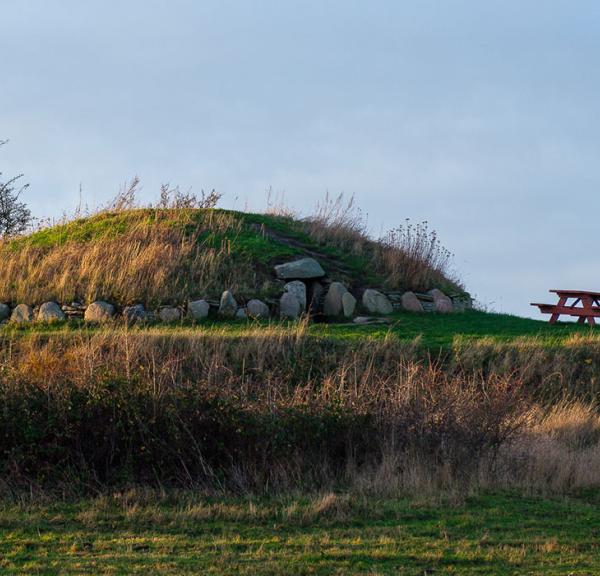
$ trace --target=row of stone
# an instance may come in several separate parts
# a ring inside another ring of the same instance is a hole
[[[12,310],[8,305],[0,303],[0,323],[8,321],[17,324],[36,321],[41,322],[57,322],[67,320],[68,311],[76,308],[82,311],[84,319],[89,322],[105,322],[114,318],[117,314],[116,307],[111,303],[99,300],[92,303],[87,307],[73,303],[69,306],[61,306],[55,302],[45,302],[36,309],[26,304],[19,304]],[[218,313],[222,318],[254,318],[258,319],[269,318],[270,314],[269,307],[262,301],[255,299],[249,301],[244,308],[239,307],[230,291],[225,291],[221,298]],[[182,308],[174,306],[162,306],[156,311],[147,310],[141,303],[122,308],[122,316],[127,322],[150,321],[174,322],[180,320],[184,317]],[[202,320],[209,316],[210,304],[205,300],[197,300],[188,302],[187,309],[187,318],[194,320]]]
[[[0,322],[9,320],[14,323],[22,323],[34,321],[53,322],[65,320],[67,316],[65,312],[73,309],[73,305],[62,307],[55,302],[46,302],[36,310],[26,304],[19,304],[12,310],[5,304],[0,304]],[[272,315],[269,306],[261,300],[253,299],[247,302],[245,307],[240,307],[231,292],[227,290],[221,294],[217,313],[220,318],[238,318],[267,319]],[[322,311],[325,316],[335,318],[339,317],[352,318],[357,307],[357,300],[341,282],[332,282],[324,296]],[[285,284],[282,296],[279,301],[279,314],[280,318],[295,319],[307,311],[307,290],[305,282],[295,280]],[[146,310],[142,304],[123,307],[122,316],[128,322],[159,320],[163,322],[174,322],[182,319],[184,315],[181,307],[171,306],[160,307],[156,312]],[[362,296],[362,306],[368,313],[376,315],[387,315],[393,312],[393,304],[385,294],[373,289],[366,289]],[[79,306],[86,321],[93,322],[104,322],[112,319],[116,314],[116,307],[106,301],[96,301],[86,307]],[[202,299],[189,302],[187,306],[187,318],[200,322],[210,314],[210,303]],[[435,312],[453,312],[452,300],[435,288],[428,293],[433,298]],[[405,292],[401,298],[402,309],[422,313],[423,307],[417,296],[412,292]]]

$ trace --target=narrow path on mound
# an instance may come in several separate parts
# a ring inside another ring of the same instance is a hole
[[[336,273],[350,278],[357,287],[361,287],[367,285],[367,276],[362,272],[358,272],[348,267],[332,256],[308,246],[300,240],[284,235],[271,229],[264,225],[257,225],[256,229],[266,237],[274,241],[296,250],[302,254],[316,259],[322,263],[328,272],[328,276],[332,276]]]

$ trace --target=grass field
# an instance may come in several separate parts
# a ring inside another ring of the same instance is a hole
[[[461,502],[428,502],[368,499],[330,495],[312,498],[271,500],[202,499],[190,496],[150,503],[142,497],[101,498],[68,504],[60,503],[28,505],[0,505],[0,569],[3,574],[234,574],[263,575],[286,574],[415,574],[568,574],[579,575],[600,573],[600,498],[597,492],[571,498],[545,499],[504,494],[480,495]]]
[[[305,335],[349,341],[358,341],[368,337],[378,339],[391,337],[407,343],[418,339],[421,344],[430,348],[448,348],[459,342],[477,341],[485,339],[496,342],[530,341],[542,346],[546,345],[561,344],[573,338],[600,339],[600,330],[568,322],[560,322],[551,326],[547,321],[530,319],[509,315],[472,310],[463,313],[453,314],[418,314],[407,312],[397,312],[389,317],[390,325],[359,325],[351,323],[313,323],[306,326]],[[298,330],[298,324],[273,320],[269,322],[217,321],[195,324],[186,321],[169,325],[152,325],[133,328],[134,331],[197,333],[236,337],[251,333],[258,334],[262,332],[266,335],[273,330],[283,332]],[[87,331],[108,330],[112,329],[86,325],[79,320],[61,324],[6,325],[0,329],[0,334],[11,335],[49,333],[69,333],[83,329]]]

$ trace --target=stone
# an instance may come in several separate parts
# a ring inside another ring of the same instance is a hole
[[[227,318],[234,318],[238,308],[238,304],[230,291],[226,290],[221,295],[218,313],[220,317]]]
[[[342,298],[344,294],[348,292],[346,287],[341,282],[332,282],[330,285],[324,300],[323,307],[323,312],[326,316],[335,317],[341,316],[343,312],[343,307]]]
[[[246,309],[244,308],[239,308],[236,312],[235,317],[236,319],[241,320],[245,320],[248,318]]]
[[[353,316],[356,306],[357,302],[356,298],[349,292],[345,292],[342,296],[342,305],[343,313],[344,317],[349,318]]]
[[[391,320],[389,319],[377,317],[361,316],[357,316],[353,321],[353,323],[361,325],[370,325],[377,324],[381,325],[382,324],[386,325],[391,323]]]
[[[363,292],[362,302],[363,306],[372,314],[381,314],[385,315],[390,314],[394,311],[391,303],[387,296],[376,290],[372,289],[368,289]]]
[[[209,314],[210,306],[208,302],[202,299],[200,300],[190,301],[188,304],[187,313],[188,317],[196,321],[204,320]]]
[[[38,312],[37,320],[43,322],[53,322],[64,321],[66,318],[66,316],[59,305],[55,302],[46,302],[41,305]]]
[[[275,266],[275,271],[278,278],[286,280],[291,279],[307,279],[320,278],[325,276],[325,272],[319,263],[314,258],[303,258],[298,260],[291,262]]]
[[[402,294],[401,303],[403,310],[414,312],[424,312],[423,307],[421,303],[413,291],[408,291]]]
[[[452,305],[453,303],[453,308],[455,312],[463,312],[473,309],[473,300],[469,294],[451,297]]]
[[[123,316],[127,323],[132,323],[140,321],[144,321],[148,319],[148,314],[142,304],[136,304],[134,305],[128,306],[123,309]]]
[[[159,309],[158,314],[159,319],[163,322],[168,323],[175,322],[181,319],[181,312],[179,308],[170,306],[164,306]]]
[[[270,314],[269,307],[265,303],[260,300],[256,299],[252,299],[247,303],[246,310],[247,314],[250,318],[257,319],[265,319],[269,318]]]
[[[300,305],[301,311],[306,311],[307,296],[306,286],[303,281],[296,280],[285,284],[284,288],[284,292],[290,293],[296,297]]]
[[[323,286],[320,282],[316,281],[312,281],[308,287],[307,296],[308,308],[311,314],[314,314],[318,312],[321,306],[325,290]]]
[[[294,294],[290,292],[286,292],[281,296],[280,303],[280,318],[296,319],[300,316],[301,312],[301,308],[300,303]]]
[[[113,305],[104,301],[95,301],[86,308],[84,316],[84,319],[89,322],[105,322],[111,320],[115,313],[115,309]]]
[[[33,309],[29,305],[25,304],[18,304],[13,310],[10,319],[11,322],[18,323],[22,323],[29,322],[33,321],[34,317]]]
[[[453,312],[454,308],[451,299],[447,296],[439,289],[432,289],[427,293],[434,298],[434,308],[436,312],[444,313],[448,313]]]
[[[0,322],[9,318],[11,313],[10,308],[9,306],[3,303],[0,303]]]

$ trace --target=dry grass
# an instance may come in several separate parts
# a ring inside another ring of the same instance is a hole
[[[53,237],[48,244],[28,242],[26,238],[17,245],[10,241],[0,242],[0,257],[4,263],[0,270],[0,301],[40,303],[49,299],[67,303],[78,298],[88,302],[101,298],[124,304],[140,301],[151,303],[182,302],[191,294],[216,292],[224,287],[235,287],[254,274],[251,266],[238,263],[234,269],[230,262],[230,240],[215,244],[213,235],[232,237],[239,233],[241,222],[232,215],[220,212],[206,211],[201,219],[188,210],[139,210],[128,215],[126,227],[120,232],[119,213],[102,215],[114,225],[94,229],[94,240]]]
[[[317,205],[315,212],[302,222],[306,233],[322,245],[333,246],[343,251],[356,256],[365,256],[372,262],[376,273],[380,275],[386,288],[396,290],[427,290],[433,287],[439,287],[452,292],[460,292],[464,289],[451,269],[452,254],[443,247],[435,231],[429,230],[427,221],[414,225],[408,220],[402,225],[388,232],[376,241],[369,236],[368,231],[367,218],[355,204],[353,197],[346,198],[343,194],[333,198],[327,194],[324,200]]]
[[[413,290],[421,290],[434,286],[449,286],[455,290],[461,286],[456,276],[451,272],[452,254],[442,246],[436,232],[429,230],[427,222],[419,223],[413,226],[408,219],[404,225],[388,232],[378,243],[378,264],[387,281],[390,286],[401,286]]]
[[[214,334],[120,331],[73,334],[70,338],[45,335],[4,342],[0,359],[0,391],[7,410],[0,418],[0,426],[5,442],[0,461],[6,483],[39,482],[38,472],[58,483],[56,461],[70,471],[69,486],[77,486],[93,472],[93,484],[131,482],[201,487],[206,490],[270,493],[309,489],[329,490],[341,485],[364,495],[431,494],[506,487],[563,494],[574,489],[600,485],[600,419],[594,405],[582,402],[564,402],[548,406],[536,401],[534,393],[513,376],[452,374],[429,362],[421,362],[412,347],[387,340],[348,347],[307,337],[301,325],[295,333],[275,327],[240,337]],[[323,498],[314,514],[343,514],[343,504]],[[29,446],[31,433],[36,445]]]

